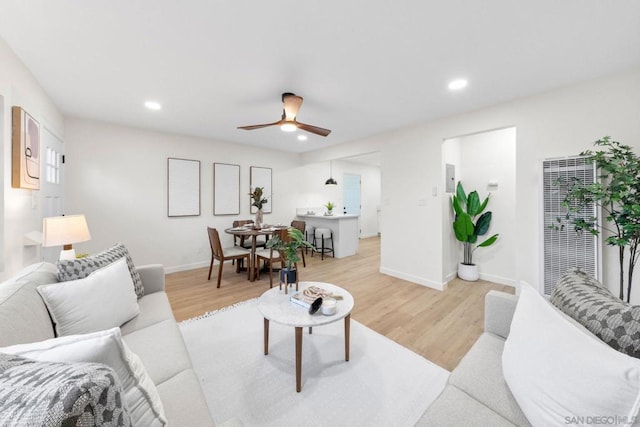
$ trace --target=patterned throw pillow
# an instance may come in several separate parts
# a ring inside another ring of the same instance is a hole
[[[140,298],[144,295],[144,290],[140,276],[125,246],[121,243],[117,243],[112,247],[98,254],[92,256],[70,260],[64,260],[58,261],[58,281],[66,281],[86,278],[90,274],[94,271],[114,262],[120,258],[125,257],[127,261],[127,265],[132,278],[137,297]]]
[[[603,287],[600,283],[583,272],[572,270],[561,277],[551,297],[552,304],[577,321],[599,338],[613,348],[632,357],[640,358],[640,306],[634,306],[624,302],[613,296],[609,290]]]
[[[122,426],[126,427],[131,425],[130,417],[123,405],[122,387],[115,372],[110,368],[102,364],[82,363],[69,364],[48,362],[38,362],[13,355],[0,354],[0,425],[35,426],[73,426],[77,427],[94,426]]]

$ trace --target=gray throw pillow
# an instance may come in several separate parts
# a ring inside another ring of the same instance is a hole
[[[92,363],[77,363],[71,364],[48,362],[39,362],[13,355],[0,354],[0,425],[33,426],[51,427],[56,426],[84,427],[89,426],[120,426],[127,427],[131,425],[130,417],[123,405],[122,387],[117,376],[113,370],[105,365]]]
[[[112,247],[98,254],[82,258],[71,260],[64,260],[58,261],[58,281],[65,281],[83,279],[90,275],[94,271],[114,262],[122,257],[126,258],[127,265],[132,278],[136,295],[140,299],[144,294],[144,288],[139,274],[130,256],[128,251],[122,243],[117,243]]]
[[[551,297],[552,304],[577,321],[612,348],[636,358],[640,358],[640,306],[634,306],[620,300],[596,280],[585,273],[573,269],[560,278]]]

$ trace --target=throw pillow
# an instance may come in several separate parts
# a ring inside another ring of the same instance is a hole
[[[122,386],[115,372],[105,365],[90,363],[78,363],[70,364],[35,361],[14,355],[0,354],[0,426],[119,426],[126,427],[131,425],[130,417],[122,403]]]
[[[144,288],[139,274],[130,256],[128,251],[122,243],[117,243],[112,247],[98,254],[88,257],[71,260],[62,260],[58,262],[58,281],[65,281],[81,279],[86,277],[94,271],[114,262],[121,258],[125,258],[135,289],[136,294],[140,299],[144,294]]]
[[[585,273],[573,270],[560,278],[551,297],[551,302],[563,312],[581,324],[603,341],[613,348],[636,358],[640,358],[640,306],[634,306],[620,300],[613,295],[597,281]]]
[[[73,363],[80,362],[87,362],[100,363],[108,366],[114,370],[122,384],[124,405],[130,414],[133,426],[166,426],[167,422],[163,406],[156,388],[139,357],[128,348],[121,338],[121,333],[119,327],[86,335],[78,335],[52,339],[35,343],[17,345],[0,349],[0,353],[14,354],[41,361]]]
[[[615,417],[631,424],[640,407],[640,360],[630,357],[607,346],[579,325],[573,323],[558,311],[529,285],[523,282],[520,295],[502,357],[504,378],[512,393],[530,423],[535,426],[575,424],[578,420],[596,416]]]
[[[103,330],[121,325],[136,316],[139,312],[136,295],[133,289],[131,278],[128,271],[125,259],[123,258],[104,268],[96,271],[86,278],[77,280],[37,286],[37,289],[45,303],[54,323],[57,336],[87,333]]]

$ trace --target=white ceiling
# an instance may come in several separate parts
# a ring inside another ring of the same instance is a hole
[[[443,116],[464,112],[640,65],[640,0],[459,0],[439,1],[413,0],[283,0],[259,1],[184,0],[121,0],[99,1],[67,0],[0,0],[0,33],[66,115],[97,119],[126,125],[254,145],[292,152],[305,152]],[[303,143],[276,128],[249,131],[237,130],[237,126],[272,122],[281,118],[281,94],[290,91],[306,98],[297,118],[301,121],[334,130],[327,138],[312,135]],[[453,93],[445,87],[450,80],[460,76],[470,80],[467,90]],[[142,106],[149,98],[163,103],[163,110],[153,113]]]

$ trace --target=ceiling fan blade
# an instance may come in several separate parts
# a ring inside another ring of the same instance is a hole
[[[295,95],[291,93],[284,93],[282,96],[284,107],[284,115],[287,120],[294,120],[296,116],[303,101],[302,97]]]
[[[258,129],[266,127],[279,125],[283,122],[280,119],[279,121],[271,123],[254,125],[242,126],[238,127],[238,129],[251,130]]]
[[[296,122],[298,128],[306,131],[312,133],[322,136],[326,136],[325,137],[331,133],[331,130],[326,129],[319,127],[299,122]]]

